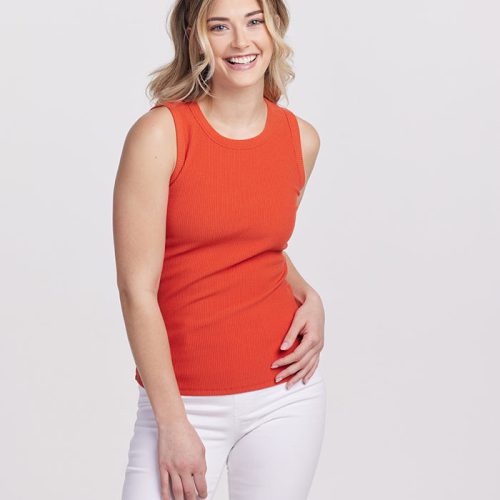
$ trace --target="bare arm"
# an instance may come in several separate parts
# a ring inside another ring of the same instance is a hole
[[[302,151],[306,181],[299,196],[298,205],[300,205],[306,186],[314,167],[320,148],[320,139],[319,135],[315,129],[309,122],[297,117],[300,131]],[[308,298],[314,298],[319,299],[317,292],[309,285],[299,273],[286,252],[283,252],[285,256],[288,268],[287,279],[297,300],[302,304]]]
[[[157,300],[157,292],[163,262],[166,226],[166,217],[170,176],[174,168],[176,156],[175,127],[170,110],[161,107],[149,111],[135,122],[126,137],[116,178],[113,196],[113,230],[119,294],[128,338],[136,365],[152,405],[159,429],[178,419],[187,419],[180,395],[173,368],[166,329]]]
[[[318,297],[318,293],[312,288],[300,274],[294,265],[289,257],[286,252],[283,252],[287,263],[288,271],[286,278],[292,289],[294,295],[297,300],[302,304],[309,298]]]
[[[286,278],[292,289],[294,296],[301,304],[296,313],[289,329],[285,336],[281,349],[285,351],[292,346],[298,335],[302,335],[301,343],[293,351],[278,359],[273,363],[272,368],[278,368],[277,380],[293,375],[286,385],[288,389],[301,378],[305,384],[310,380],[319,363],[320,353],[324,345],[324,308],[319,294],[307,283],[294,266],[287,254],[283,252],[286,259],[288,270]],[[306,121],[298,118],[301,140],[302,153],[304,164],[306,182],[298,198],[298,206],[301,201],[319,151],[320,143],[319,136],[314,128]],[[283,365],[287,367],[282,370]]]

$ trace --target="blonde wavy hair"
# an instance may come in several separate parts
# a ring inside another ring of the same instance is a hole
[[[207,15],[213,0],[177,0],[167,14],[167,32],[173,43],[175,52],[173,60],[148,74],[153,77],[146,87],[146,96],[155,104],[166,101],[189,101],[196,100],[205,94],[211,95],[211,80],[214,70],[214,58],[208,38]],[[286,87],[296,77],[290,62],[294,53],[290,46],[283,40],[289,25],[289,17],[288,10],[283,0],[257,0],[263,12],[265,24],[273,42],[273,54],[265,74],[264,97],[276,103],[283,95],[288,102]],[[279,27],[275,25],[274,15],[279,15]],[[193,28],[188,31],[188,26]]]

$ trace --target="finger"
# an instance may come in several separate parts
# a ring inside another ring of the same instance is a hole
[[[208,491],[206,479],[205,474],[204,472],[195,472],[193,475],[194,482],[199,496],[202,498],[206,498],[208,495]]]
[[[172,485],[172,490],[174,498],[174,500],[184,500],[183,487],[181,479],[178,473],[172,472],[170,474]]]
[[[301,379],[303,379],[308,372],[311,368],[314,363],[315,360],[314,357],[304,366],[304,368],[298,371],[286,384],[286,388],[288,389]]]
[[[167,469],[160,467],[160,479],[161,499],[164,500],[171,500],[169,479],[170,477]]]
[[[302,382],[305,386],[307,379],[308,375],[311,376],[314,371],[317,361],[318,355],[314,357],[313,358],[306,369],[305,368],[305,372],[301,378]]]
[[[306,353],[312,350],[315,352],[318,350],[317,347],[318,342],[314,336],[306,336],[302,342],[298,345],[294,351],[287,355],[274,361],[270,368],[275,368],[281,366],[300,360]]]
[[[305,326],[305,321],[301,314],[297,311],[294,316],[291,324],[288,331],[285,336],[283,341],[280,347],[281,350],[285,350],[289,348],[295,341],[297,337],[302,330]]]
[[[289,366],[285,369],[278,373],[275,378],[276,382],[278,382],[283,379],[298,372],[298,371],[302,369],[308,364],[310,360],[315,354],[314,352],[310,351],[302,358],[297,362]]]
[[[195,487],[193,477],[191,473],[181,473],[180,476],[182,484],[183,492],[183,496],[184,494],[183,500],[196,500],[196,494]]]
[[[319,364],[319,355],[313,365],[313,366],[306,375],[303,380],[303,383],[306,384],[310,379],[316,370]]]

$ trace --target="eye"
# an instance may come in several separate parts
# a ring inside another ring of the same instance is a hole
[[[262,19],[253,19],[248,23],[252,26],[257,26],[261,24],[263,24],[266,22]],[[209,31],[222,31],[225,29],[218,29],[221,28],[226,28],[226,26],[221,24],[217,25],[214,25],[209,28]]]
[[[211,27],[210,30],[211,31],[221,31],[223,30],[219,30],[215,28],[224,27],[224,25],[215,25]]]

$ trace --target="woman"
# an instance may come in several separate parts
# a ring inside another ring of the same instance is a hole
[[[313,127],[276,102],[285,92],[285,85],[294,75],[286,59],[293,53],[282,39],[290,22],[283,0],[178,0],[170,13],[170,29],[175,47],[175,60],[158,71],[148,87],[157,104],[136,121],[126,137],[114,190],[114,230],[118,288],[128,337],[136,366],[135,376],[139,391],[137,418],[130,446],[122,500],[143,500],[212,498],[223,469],[227,465],[230,500],[306,500],[320,453],[326,405],[325,385],[317,365],[323,345],[324,311],[319,294],[304,281],[284,251],[293,230],[296,212],[319,150],[319,136]]]

